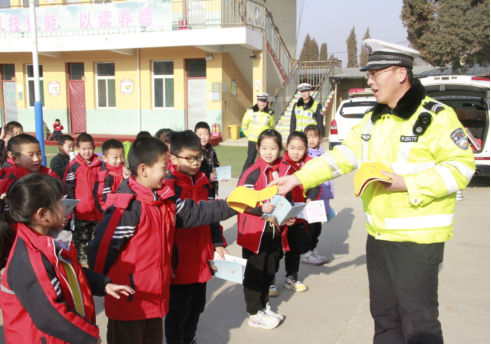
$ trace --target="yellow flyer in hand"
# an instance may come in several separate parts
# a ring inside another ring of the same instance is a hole
[[[381,169],[387,172],[393,172],[390,168],[385,165],[381,163],[375,162],[364,162],[358,170],[354,177],[354,186],[355,188],[354,193],[356,197],[358,197],[363,194],[363,193],[369,184],[376,181],[385,182],[392,182],[391,178],[386,176],[381,173]]]
[[[278,190],[276,186],[269,187],[264,189],[260,191],[253,190],[242,186],[240,186],[234,189],[227,199],[227,204],[233,209],[239,212],[239,213],[243,213],[248,206],[252,207],[256,207],[257,203],[261,201],[267,200],[275,196]]]

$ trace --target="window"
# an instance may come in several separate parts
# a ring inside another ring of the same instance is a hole
[[[187,60],[187,68],[188,76],[189,78],[196,77],[206,77],[206,60],[204,59],[195,59],[191,60]]]
[[[116,106],[115,74],[115,63],[97,63],[96,66],[97,95],[97,100],[98,108],[115,108]]]
[[[33,65],[26,65],[26,72],[28,97],[27,98],[29,103],[28,106],[30,107],[34,107],[35,98],[34,83]],[[44,94],[43,73],[43,69],[42,65],[39,65],[39,78],[40,92],[41,102],[43,106],[45,105],[44,100]]]
[[[154,108],[174,108],[174,66],[173,61],[153,61],[153,77],[154,99]]]
[[[1,66],[2,68],[1,73],[2,71],[2,80],[12,80],[12,78],[15,78],[15,65],[11,64],[7,65],[3,65]]]
[[[23,0],[23,7],[29,7],[29,0]],[[34,0],[34,4],[35,6],[39,6],[39,0]]]

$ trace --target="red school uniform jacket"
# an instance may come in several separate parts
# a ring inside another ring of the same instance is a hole
[[[13,160],[11,159],[13,158],[8,157],[5,162],[2,166],[1,168],[3,169],[14,166],[15,164]],[[0,179],[3,179],[3,176],[0,176]]]
[[[95,180],[94,186],[92,192],[95,203],[96,208],[100,213],[104,213],[107,207],[106,204],[107,195],[110,193],[113,193],[117,191],[122,181],[124,180],[123,175],[123,165],[115,166],[110,165],[106,163],[102,163],[99,171]]]
[[[291,175],[298,171],[312,158],[306,154],[304,156],[299,162],[293,162],[290,158],[287,151],[285,152],[281,160],[279,171],[279,177]],[[318,200],[321,194],[321,186],[309,189],[306,193],[306,198],[304,195],[304,189],[302,185],[300,185],[291,190],[292,201],[295,203],[300,202],[305,203],[307,198],[313,200]],[[286,227],[284,236],[283,237],[283,245],[284,249],[288,251],[289,247],[287,239],[288,227]],[[296,224],[300,223],[304,223],[307,228],[307,223],[304,219],[296,218]]]
[[[189,199],[180,201],[174,193],[174,180],[165,180],[163,187],[159,190],[153,191],[143,186],[133,178],[124,180],[115,194],[109,194],[107,200],[108,207],[102,220],[96,228],[94,238],[87,247],[89,267],[97,272],[105,274],[116,284],[130,285],[137,293],[128,297],[123,296],[118,300],[105,297],[105,311],[108,318],[115,320],[141,320],[166,316],[169,306],[169,290],[171,279],[171,259],[175,228],[187,228],[215,222],[226,219],[236,214],[223,200],[197,203]]]
[[[259,251],[262,236],[266,225],[266,221],[260,218],[263,213],[260,206],[259,202],[253,213],[240,213],[238,216],[238,229],[237,244],[257,254]],[[263,161],[261,157],[258,157],[256,162],[249,168],[245,171],[240,180],[238,186],[242,186],[259,191],[265,188],[270,181],[268,181],[268,169],[271,169],[270,165]],[[290,201],[291,199],[291,195],[289,192],[286,198]],[[281,164],[280,158],[274,164]],[[280,229],[283,235],[284,225]]]
[[[64,129],[63,124],[62,126],[60,122],[60,124],[54,123],[53,126],[54,131],[60,131]]]
[[[214,246],[223,246],[225,243],[219,223],[217,222],[210,225],[205,225],[177,230],[174,239],[172,262],[172,268],[175,276],[171,280],[171,284],[180,284],[203,283],[211,279],[212,277],[208,264],[208,260],[213,260]],[[205,174],[200,171],[194,176],[186,175],[180,172],[173,166],[166,179],[173,179],[177,197],[181,200],[192,199],[197,203],[214,199],[209,196],[211,188],[212,188]]]
[[[29,170],[25,169],[15,163],[12,167],[6,168],[0,170],[1,177],[0,182],[0,194],[4,193],[8,193],[8,191],[12,188],[14,183],[19,179],[24,176],[31,174]],[[50,169],[43,166],[42,165],[38,171],[39,174],[48,175],[59,179],[58,175]]]
[[[13,224],[16,237],[8,259],[1,283],[0,299],[6,339],[7,343],[95,343],[99,336],[99,330],[96,324],[96,316],[94,303],[91,291],[95,294],[103,296],[105,285],[111,281],[103,276],[82,268],[77,259],[76,249],[72,243],[67,246],[60,246],[53,237],[45,236],[33,231],[23,223]]]
[[[73,160],[69,164],[67,168],[63,179],[66,183],[68,198],[71,199],[78,199],[80,200],[75,209],[75,220],[92,221],[97,221],[102,218],[102,214],[97,210],[92,192],[95,182],[97,176],[101,166],[101,163],[97,155],[94,154],[91,159],[92,163],[89,165],[78,153]]]

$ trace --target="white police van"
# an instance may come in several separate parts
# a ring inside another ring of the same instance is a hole
[[[370,88],[365,89],[361,88],[359,89],[348,89],[348,99],[343,101],[338,108],[334,117],[331,123],[329,139],[331,150],[335,145],[340,145],[353,127],[359,124],[364,116],[366,111],[376,105],[376,100]]]
[[[490,176],[490,156],[491,146],[489,126],[490,90],[490,80],[485,78],[475,77],[469,76],[451,75],[449,76],[436,76],[421,78],[420,80],[427,90],[427,95],[453,108],[463,126],[465,127],[469,141],[474,152],[476,167],[476,171],[475,176]]]

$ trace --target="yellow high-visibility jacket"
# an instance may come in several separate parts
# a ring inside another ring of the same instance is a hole
[[[244,115],[242,122],[242,130],[245,136],[247,136],[249,141],[257,142],[260,133],[267,129],[272,129],[274,124],[274,113],[267,107],[260,111],[257,104],[252,107],[248,109]]]
[[[358,167],[364,162],[379,162],[388,166],[397,174],[403,176],[407,187],[407,192],[388,192],[379,182],[371,183],[362,195],[367,230],[375,239],[399,242],[434,243],[450,240],[453,235],[454,213],[456,201],[456,192],[466,187],[475,172],[475,164],[474,157],[463,128],[453,109],[426,96],[425,88],[417,80],[392,111],[388,106],[377,104],[372,111],[367,112],[360,124],[352,129],[342,144],[321,156],[308,162],[296,175],[307,190],[324,182],[350,172]],[[412,128],[421,112],[429,112],[432,117],[432,121],[422,136],[416,136]]]

